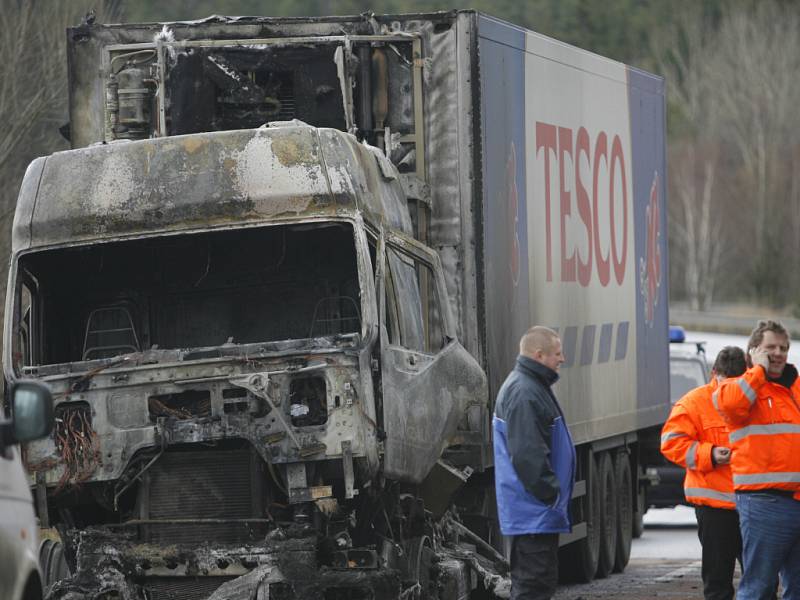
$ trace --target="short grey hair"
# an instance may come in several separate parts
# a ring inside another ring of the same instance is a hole
[[[525,333],[520,340],[520,354],[527,355],[532,355],[538,350],[547,353],[551,352],[555,344],[555,341],[559,340],[558,334],[553,330],[544,326],[533,326]]]

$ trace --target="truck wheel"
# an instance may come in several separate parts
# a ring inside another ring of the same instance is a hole
[[[587,583],[592,580],[597,569],[599,557],[600,533],[599,524],[599,507],[601,501],[597,462],[591,455],[588,459],[589,472],[586,477],[588,487],[584,505],[583,517],[587,527],[587,536],[562,548],[559,554],[560,578],[563,582]]]
[[[50,539],[45,539],[40,543],[39,552],[39,557],[40,567],[42,572],[43,586],[46,592],[54,583],[70,576],[69,568],[64,553],[64,549],[61,542]]]
[[[615,477],[617,485],[617,534],[615,558],[613,572],[622,572],[629,562],[632,540],[633,518],[633,502],[631,470],[628,453],[623,451],[616,454],[615,459]]]
[[[608,452],[602,452],[599,462],[600,502],[600,529],[600,547],[598,565],[596,577],[601,578],[607,577],[614,565],[616,549],[617,527],[617,489],[612,459]]]

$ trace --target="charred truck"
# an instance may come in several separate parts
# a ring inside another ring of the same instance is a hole
[[[5,329],[4,377],[38,379],[53,388],[57,425],[50,438],[28,444],[25,457],[42,527],[51,529],[40,551],[50,599],[317,599],[457,598],[507,594],[493,492],[490,422],[495,393],[514,362],[519,337],[533,323],[558,329],[567,357],[557,389],[578,448],[579,468],[573,503],[574,531],[562,537],[564,574],[585,581],[625,567],[639,510],[640,470],[669,408],[666,282],[664,88],[662,79],[472,11],[433,14],[315,18],[210,18],[203,21],[128,25],[85,24],[68,30],[71,150],[35,160],[27,170],[16,210]]]

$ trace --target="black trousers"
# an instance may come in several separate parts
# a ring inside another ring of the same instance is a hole
[[[512,537],[510,566],[511,570],[511,600],[550,600],[555,593],[558,577],[558,534],[526,534]]]
[[[734,596],[733,577],[736,560],[741,562],[742,542],[737,511],[696,505],[695,510],[698,526],[698,536],[702,546],[702,575],[704,596],[705,600],[733,600]]]

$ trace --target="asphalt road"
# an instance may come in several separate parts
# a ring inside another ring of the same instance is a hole
[[[678,507],[674,509],[651,509],[645,516],[645,530],[643,536],[633,542],[630,562],[624,573],[614,574],[603,580],[595,580],[589,584],[561,586],[555,596],[556,600],[594,600],[598,599],[641,600],[652,598],[662,600],[698,600],[703,598],[700,570],[701,564],[701,549],[697,536],[696,523],[693,509],[686,507]]]

